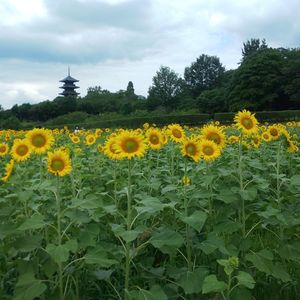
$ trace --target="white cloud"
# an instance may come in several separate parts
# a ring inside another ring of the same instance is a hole
[[[71,70],[74,77],[79,79],[80,92],[83,97],[88,86],[99,85],[112,91],[125,89],[129,80],[133,81],[137,93],[146,95],[153,76],[161,65],[169,66],[182,76],[185,68],[201,54],[217,55],[227,68],[235,68],[240,60],[242,43],[251,38],[265,38],[269,45],[275,47],[298,47],[300,40],[300,20],[298,16],[299,0],[251,0],[247,1],[233,0],[184,0],[29,0],[0,0],[0,71],[0,103],[7,108],[18,102],[51,100],[58,95],[59,80],[65,76],[68,64],[71,64]]]

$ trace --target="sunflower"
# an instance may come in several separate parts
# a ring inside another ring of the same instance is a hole
[[[204,139],[212,141],[216,143],[218,147],[223,148],[225,144],[225,135],[223,131],[220,127],[213,125],[207,125],[203,127],[201,131],[201,138]]]
[[[120,157],[121,158],[126,158],[130,159],[134,157],[143,157],[145,153],[147,147],[143,136],[129,130],[124,130],[123,132],[119,134],[116,138],[116,151]]]
[[[191,183],[191,179],[187,176],[183,176],[181,181],[184,186],[189,186]]]
[[[96,136],[93,134],[88,134],[85,138],[85,144],[87,145],[91,145],[95,143],[96,141]]]
[[[298,152],[299,149],[296,143],[297,142],[294,142],[290,140],[288,140],[288,147],[287,151],[290,153],[294,153]]]
[[[2,157],[6,155],[9,151],[9,147],[8,144],[4,143],[0,143],[0,157]]]
[[[195,162],[198,162],[200,160],[201,156],[200,146],[198,142],[195,138],[186,138],[186,140],[182,143],[181,150],[182,155],[185,156],[192,158]]]
[[[26,137],[30,144],[34,153],[40,154],[45,153],[51,147],[54,142],[54,138],[52,132],[49,130],[42,128],[36,128],[26,133]]]
[[[78,144],[80,141],[80,137],[79,137],[75,135],[74,134],[71,138],[71,140],[74,144]]]
[[[146,140],[149,145],[152,148],[150,149],[156,150],[160,149],[163,146],[164,142],[164,137],[161,131],[157,128],[149,128],[146,132]]]
[[[261,143],[261,137],[258,135],[256,135],[252,137],[251,145],[256,148],[260,148],[259,147]]]
[[[5,169],[4,176],[0,179],[4,182],[7,182],[11,175],[14,167],[14,160],[12,159],[6,164]]]
[[[32,148],[27,139],[16,139],[11,149],[11,152],[13,159],[19,162],[20,161],[24,161],[28,159],[32,152]]]
[[[207,140],[202,140],[200,143],[200,148],[201,154],[204,160],[207,161],[211,161],[215,159],[220,156],[221,152],[219,148],[214,142]]]
[[[101,153],[104,151],[103,146],[102,144],[97,144],[97,150],[100,154]]]
[[[244,110],[237,113],[234,118],[234,122],[235,122],[237,127],[243,131],[243,133],[248,134],[254,134],[257,132],[258,128],[258,122],[254,115],[249,111]]]
[[[115,134],[111,134],[113,135],[109,136],[105,142],[103,148],[102,146],[102,150],[106,156],[107,155],[110,159],[116,160],[120,159],[120,155],[118,153],[116,149],[116,136]]]
[[[53,152],[48,152],[47,165],[48,163],[48,171],[53,174],[57,176],[64,176],[69,174],[72,170],[71,161],[69,156],[67,152],[60,149]]]
[[[278,140],[278,139],[280,136],[281,132],[281,128],[277,125],[276,124],[271,126],[268,129],[268,131],[272,140]]]
[[[237,136],[233,135],[233,136],[228,137],[228,143],[233,144],[240,142],[239,141],[239,136]]]
[[[271,141],[271,137],[268,131],[264,131],[261,135],[263,141],[267,142]]]
[[[168,134],[169,136],[174,142],[179,143],[183,141],[185,137],[185,133],[182,127],[178,124],[172,124],[168,126]]]

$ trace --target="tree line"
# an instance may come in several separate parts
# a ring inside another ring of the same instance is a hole
[[[201,55],[184,69],[183,77],[167,66],[161,66],[152,79],[152,83],[149,88],[147,98],[135,94],[133,82],[129,81],[126,89],[114,93],[97,86],[88,88],[86,96],[74,98],[70,97],[58,97],[51,101],[45,101],[34,105],[27,103],[20,105],[15,105],[9,110],[0,112],[2,121],[34,121],[43,122],[71,112],[79,111],[97,115],[112,112],[126,115],[136,111],[149,111],[168,112],[176,110],[194,110],[205,113],[236,111],[246,108],[253,111],[272,110],[300,109],[300,48],[290,49],[269,47],[264,39],[251,39],[244,43],[242,49],[242,58],[237,69],[227,70],[218,57],[205,54]]]

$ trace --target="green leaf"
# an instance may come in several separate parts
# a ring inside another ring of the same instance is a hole
[[[224,254],[229,255],[229,253],[227,249],[225,248],[225,244],[223,240],[219,237],[215,235],[212,233],[213,234],[209,234],[208,239],[200,243],[200,248],[206,255],[210,254],[216,250],[218,249],[218,250]]]
[[[38,214],[34,214],[28,219],[23,222],[18,228],[18,230],[23,231],[28,230],[32,230],[41,228],[45,226],[46,224],[42,215]]]
[[[207,218],[207,214],[205,212],[199,211],[194,211],[190,216],[186,217],[185,216],[181,217],[181,220],[185,223],[189,225],[199,232],[201,231],[204,225]]]
[[[178,283],[184,290],[186,295],[187,294],[200,293],[202,290],[202,286],[204,279],[207,275],[209,273],[207,269],[201,267],[196,269],[192,272],[187,272],[181,276],[181,277]]]
[[[151,298],[149,299],[154,300],[166,300],[168,299],[167,296],[161,286],[157,285],[154,285],[150,288]]]
[[[111,267],[111,266],[119,263],[117,260],[106,257],[108,256],[108,253],[102,250],[90,250],[85,256],[85,263],[88,264],[96,264],[98,267],[103,268],[107,268]]]
[[[113,269],[106,270],[102,269],[99,269],[93,272],[93,273],[98,280],[107,280],[109,279],[111,275],[114,271]]]
[[[127,242],[127,243],[132,241],[136,239],[139,234],[143,232],[142,231],[132,230],[128,231],[125,231],[121,233],[120,234],[120,235],[125,242]]]
[[[139,202],[139,206],[138,206],[135,208],[139,214],[144,213],[154,214],[158,212],[163,210],[165,206],[159,199],[154,197],[144,196],[142,200],[140,201]]]
[[[56,263],[59,263],[67,261],[69,257],[69,253],[70,251],[75,252],[77,249],[77,243],[75,240],[71,240],[62,245],[48,244],[46,248],[46,250],[48,253]]]
[[[41,235],[33,235],[35,236],[31,236],[21,237],[16,240],[14,244],[14,247],[21,252],[29,252],[35,250],[35,249],[40,247],[43,236]]]
[[[176,249],[180,247],[182,245],[184,241],[181,235],[173,230],[167,227],[160,227],[158,231],[153,234],[149,241],[154,247],[159,249],[164,253],[171,253],[176,252]]]
[[[174,185],[167,185],[166,187],[162,188],[161,193],[163,195],[167,193],[168,192],[176,190],[178,188]]]
[[[255,285],[255,281],[252,276],[248,273],[241,271],[239,271],[238,275],[236,276],[239,285],[244,286],[250,289],[253,289]]]
[[[27,272],[26,274],[20,275],[18,280],[14,294],[14,296],[13,300],[32,300],[40,296],[46,289],[46,285],[39,280],[35,279],[34,274],[30,273],[32,272]]]
[[[220,194],[216,196],[217,199],[227,204],[229,204],[238,201],[238,196],[233,192],[229,189],[221,189],[220,192]]]
[[[206,276],[203,282],[202,291],[203,294],[207,294],[213,292],[221,292],[227,289],[227,287],[226,283],[222,281],[218,281],[217,277],[214,275],[208,275],[210,276]]]
[[[246,190],[240,191],[239,192],[242,198],[246,201],[253,201],[256,199],[257,193],[257,189],[255,187],[252,187],[248,188]]]
[[[298,187],[300,187],[300,175],[296,175],[292,176],[290,180],[291,180],[291,185]]]

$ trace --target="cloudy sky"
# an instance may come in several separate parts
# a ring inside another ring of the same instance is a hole
[[[111,91],[126,89],[128,81],[133,81],[136,93],[146,96],[154,75],[161,65],[168,66],[179,74],[183,74],[184,68],[202,54],[217,55],[228,70],[236,67],[241,58],[242,43],[251,38],[266,38],[267,44],[273,47],[300,47],[300,35],[299,0],[83,0],[0,0],[0,104],[6,109],[25,102],[35,103],[54,99],[59,93],[59,80],[66,76],[69,64],[71,68],[71,75],[79,80],[81,96],[85,96],[88,87],[98,85]]]

